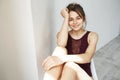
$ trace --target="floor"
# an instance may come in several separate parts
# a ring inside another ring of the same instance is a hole
[[[97,51],[94,57],[94,61],[97,74],[99,80],[120,80],[120,36],[117,37],[110,42],[106,45]]]

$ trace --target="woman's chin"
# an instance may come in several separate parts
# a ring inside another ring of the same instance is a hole
[[[77,27],[73,27],[72,30],[77,31],[81,29]]]

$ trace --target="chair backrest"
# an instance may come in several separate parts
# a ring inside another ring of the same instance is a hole
[[[91,70],[93,77],[94,80],[98,80],[98,79],[95,67],[93,59],[91,61]]]

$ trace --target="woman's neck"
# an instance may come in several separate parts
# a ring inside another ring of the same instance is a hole
[[[87,31],[85,29],[81,29],[77,31],[71,30],[72,35],[80,36],[81,35],[85,33]]]
[[[79,38],[83,37],[83,35],[88,31],[84,29],[82,29],[77,31],[71,30],[69,34],[70,34],[73,39],[81,39]]]

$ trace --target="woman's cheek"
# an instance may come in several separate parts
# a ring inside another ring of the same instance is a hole
[[[68,23],[70,27],[71,25],[72,27],[72,22],[71,21]]]

